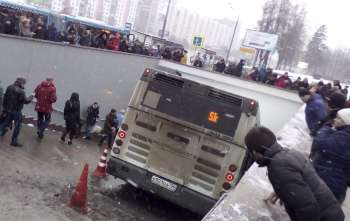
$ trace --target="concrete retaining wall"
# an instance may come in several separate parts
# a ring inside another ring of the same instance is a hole
[[[71,92],[78,92],[80,96],[82,110],[95,101],[99,102],[101,107],[102,117],[113,107],[119,109],[126,107],[135,85],[140,76],[146,67],[152,67],[156,65],[159,60],[154,58],[91,48],[83,48],[64,44],[31,39],[20,38],[13,36],[0,35],[0,80],[4,87],[12,83],[19,76],[23,76],[27,78],[26,90],[28,94],[32,93],[36,86],[44,79],[48,76],[52,76],[55,80],[58,98],[57,102],[54,106],[57,111],[63,110],[65,102],[70,96]],[[33,114],[30,106],[24,109],[26,114]],[[58,119],[55,114],[52,121],[62,121],[62,119]]]

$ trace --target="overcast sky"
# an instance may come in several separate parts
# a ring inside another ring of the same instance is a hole
[[[350,29],[349,25],[350,19],[350,0],[292,0],[292,2],[296,2],[302,5],[304,5],[308,13],[307,16],[307,34],[311,36],[321,24],[326,24],[328,28],[328,45],[332,47],[346,47],[350,48]],[[243,25],[242,31],[247,28],[255,28],[258,20],[261,16],[262,10],[262,6],[266,0],[205,0],[207,1],[199,0],[178,0],[179,4],[196,11],[201,14],[203,14],[214,18],[217,17],[237,18],[238,12]],[[232,5],[233,9],[231,9],[229,5]]]

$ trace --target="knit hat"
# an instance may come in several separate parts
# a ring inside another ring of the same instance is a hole
[[[328,103],[329,107],[336,109],[337,109],[340,108],[338,109],[344,108],[345,102],[346,102],[346,98],[342,93],[338,92],[335,92],[333,93],[328,97],[327,98]]]
[[[350,125],[350,108],[344,108],[346,109],[342,109],[338,111],[337,115],[344,121],[346,125]]]
[[[306,95],[311,95],[310,91],[308,89],[302,88],[299,90],[299,97],[304,97]]]

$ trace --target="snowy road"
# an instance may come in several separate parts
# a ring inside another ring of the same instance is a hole
[[[110,177],[106,180],[95,180],[90,177],[88,200],[89,205],[93,210],[86,217],[67,206],[72,192],[79,178],[84,164],[89,163],[90,175],[95,169],[101,153],[95,142],[76,141],[72,147],[59,142],[59,133],[48,131],[48,136],[42,141],[37,140],[33,128],[25,126],[19,140],[24,144],[24,148],[15,148],[8,145],[9,136],[0,139],[0,220],[15,221],[21,220],[30,221],[103,221],[111,220],[116,221],[132,221],[136,220],[155,221],[200,220],[201,217],[166,201],[127,185]]]

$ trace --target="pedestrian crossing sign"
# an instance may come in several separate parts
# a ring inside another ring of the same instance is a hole
[[[192,45],[198,48],[203,48],[204,38],[201,36],[194,36],[193,39],[192,43],[194,44]]]

